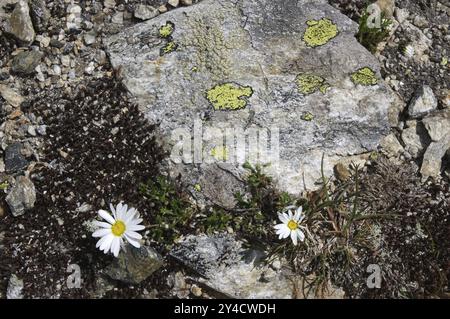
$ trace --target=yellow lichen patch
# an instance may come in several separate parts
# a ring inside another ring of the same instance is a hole
[[[338,29],[336,25],[330,20],[326,18],[319,20],[313,20],[307,21],[308,26],[303,37],[304,42],[311,47],[315,47],[323,45],[327,43],[338,35]]]
[[[311,74],[306,73],[304,74],[299,74],[296,79],[297,86],[300,93],[307,95],[314,93],[319,90],[323,93],[326,93],[326,90],[329,88],[329,84],[326,83],[325,79],[319,76]]]
[[[174,41],[169,41],[162,49],[161,47],[160,55],[162,56],[166,54],[168,54],[176,50],[178,46]]]
[[[219,146],[217,146],[212,149],[210,153],[216,160],[221,161],[226,161],[228,158],[228,151],[227,147]]]
[[[164,25],[159,28],[159,36],[162,38],[167,38],[171,36],[174,31],[175,25],[171,22],[169,21]]]
[[[241,109],[246,107],[247,103],[247,98],[251,96],[253,92],[252,88],[248,86],[244,87],[237,84],[231,83],[226,83],[221,85],[218,85],[207,91],[206,97],[216,110],[236,110]]]
[[[301,118],[302,120],[307,121],[312,121],[314,119],[314,115],[312,113],[308,112],[304,114],[303,114]]]
[[[374,71],[368,67],[364,67],[351,75],[351,80],[356,84],[367,86],[375,85],[379,82]]]
[[[200,184],[195,184],[194,186],[194,190],[198,192],[200,192],[202,189]]]

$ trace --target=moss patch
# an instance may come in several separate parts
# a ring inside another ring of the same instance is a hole
[[[245,108],[248,102],[246,98],[251,97],[253,93],[253,89],[249,86],[241,86],[237,84],[231,83],[227,83],[220,85],[218,85],[207,91],[206,97],[213,106],[215,110],[236,110],[240,109]]]
[[[378,80],[375,73],[372,69],[368,67],[364,67],[351,75],[351,80],[356,84],[367,86],[376,85],[378,82]]]
[[[330,87],[328,83],[326,83],[325,79],[319,76],[311,74],[306,73],[304,74],[299,74],[296,79],[296,81],[298,88],[299,92],[306,95],[312,94],[319,90],[321,92],[326,94],[326,90]]]
[[[175,26],[172,22],[169,21],[164,25],[159,28],[159,36],[162,38],[169,38],[172,34],[174,32]]]
[[[178,47],[178,44],[173,41],[169,41],[162,49],[161,47],[160,54],[162,56],[168,54],[175,51]]]
[[[312,113],[308,112],[304,114],[301,117],[302,120],[307,121],[312,121],[314,119],[314,115]]]
[[[337,36],[339,32],[337,27],[330,19],[325,18],[318,20],[313,20],[307,21],[308,26],[303,37],[304,42],[311,47],[315,47],[323,45],[329,42],[329,41]]]

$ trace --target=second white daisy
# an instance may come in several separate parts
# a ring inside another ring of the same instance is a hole
[[[279,235],[279,239],[287,238],[290,236],[292,241],[295,246],[299,242],[297,240],[304,241],[305,235],[300,228],[300,224],[303,220],[305,216],[302,212],[302,207],[298,207],[293,214],[292,209],[288,209],[287,212],[282,213],[278,213],[279,220],[283,223],[275,225],[274,227],[276,230],[276,234]]]
[[[96,247],[103,251],[106,255],[109,251],[117,258],[122,247],[123,248],[125,240],[132,245],[138,248],[140,247],[139,241],[143,238],[137,231],[142,231],[145,227],[141,224],[143,220],[139,216],[137,210],[133,208],[128,209],[126,204],[119,203],[115,209],[111,204],[110,207],[112,214],[104,210],[99,210],[98,212],[99,216],[107,222],[99,221],[94,221],[94,224],[99,228],[93,233],[92,237],[100,237],[96,245]]]

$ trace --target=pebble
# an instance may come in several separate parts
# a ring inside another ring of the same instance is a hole
[[[25,75],[31,74],[35,72],[35,69],[38,65],[43,57],[43,53],[38,51],[33,50],[29,51],[22,52],[15,56],[12,62],[11,69],[14,73]]]
[[[157,16],[159,13],[158,9],[152,6],[141,4],[139,4],[135,9],[134,13],[134,17],[135,17],[141,20],[148,20]]]

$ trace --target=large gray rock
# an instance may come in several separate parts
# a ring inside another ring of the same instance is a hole
[[[28,5],[28,2],[24,0],[20,0],[15,6],[8,24],[6,27],[6,31],[14,35],[21,43],[25,45],[29,45],[33,42],[35,37],[35,33],[30,15],[30,9]]]
[[[317,296],[312,293],[299,292],[297,287],[302,287],[302,278],[295,276],[291,270],[283,265],[279,260],[270,266],[262,262],[263,252],[245,247],[243,243],[231,235],[227,234],[218,234],[210,236],[206,235],[192,236],[185,237],[170,253],[171,256],[197,273],[199,277],[193,277],[194,280],[232,298],[253,299],[285,299],[296,298],[300,299],[309,298],[343,298],[344,294],[342,290],[329,285],[329,290],[325,295]]]
[[[154,272],[160,268],[163,264],[162,256],[153,249],[152,248],[143,246],[138,249],[128,245],[126,252],[122,252],[119,256],[105,271],[105,272],[110,278],[127,283],[138,284],[149,277]]]
[[[13,216],[17,217],[22,215],[28,210],[34,207],[36,199],[36,193],[34,185],[30,179],[25,176],[19,176],[16,178],[16,182],[14,186],[8,194],[6,198],[7,203]]]
[[[163,143],[173,155],[166,165],[172,175],[180,174],[187,185],[199,185],[202,192],[195,193],[198,199],[205,197],[220,205],[227,207],[233,207],[233,193],[240,187],[243,174],[242,165],[245,160],[255,163],[271,163],[265,171],[275,177],[279,189],[294,193],[313,188],[320,177],[322,154],[325,154],[324,173],[331,176],[335,164],[344,157],[373,151],[389,130],[388,111],[398,101],[393,93],[380,78],[378,61],[357,42],[354,36],[359,26],[323,1],[245,0],[205,1],[192,6],[178,9],[127,29],[105,41],[113,66],[122,70],[124,84],[137,99],[149,122],[158,123]],[[178,157],[179,135],[190,144],[196,119],[203,129],[197,130],[193,147],[200,151],[193,156]],[[249,146],[257,131],[262,145],[267,135],[271,146],[267,153],[260,145],[259,155]],[[247,136],[247,149],[239,148],[237,139]],[[158,31],[165,25],[165,31],[173,27],[172,34]],[[227,137],[227,146],[222,146],[223,136]]]
[[[258,259],[261,259],[261,253],[257,251],[244,248],[241,242],[229,235],[223,234],[210,236],[204,235],[187,237],[176,247],[170,252],[170,255],[200,275],[199,281],[220,292],[234,298],[280,298],[287,299],[292,298],[294,289],[293,285],[286,273],[278,271],[266,266],[258,264]]]

